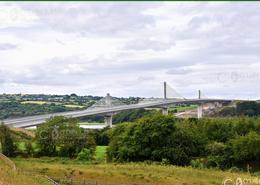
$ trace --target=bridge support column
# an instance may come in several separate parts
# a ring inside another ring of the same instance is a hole
[[[163,107],[162,110],[162,114],[164,115],[168,115],[168,107]]]
[[[197,112],[197,116],[198,120],[200,118],[202,118],[203,114],[203,107],[202,103],[198,105]],[[198,99],[201,99],[201,92],[202,91],[198,90]]]
[[[104,118],[105,124],[106,126],[112,128],[112,117],[114,116],[110,115],[105,115],[105,120]]]
[[[198,120],[200,118],[202,118],[203,114],[203,106],[204,105],[200,104],[197,109],[197,116]]]

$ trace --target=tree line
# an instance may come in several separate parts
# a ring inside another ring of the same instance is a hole
[[[251,118],[247,117],[241,118],[236,118],[184,119],[178,119],[171,116],[164,116],[159,114],[151,117],[142,118],[135,122],[121,124],[111,130],[109,134],[110,140],[108,151],[108,156],[110,161],[124,162],[135,161],[155,161],[178,165],[188,165],[192,164],[196,166],[215,167],[223,169],[246,164],[256,163],[260,161],[260,118]]]
[[[2,153],[10,157],[14,157],[20,155],[26,157],[38,157],[42,156],[57,157],[55,156],[64,157],[75,158],[87,160],[91,160],[93,158],[96,146],[95,134],[93,131],[80,128],[77,119],[67,118],[61,116],[57,116],[49,119],[44,123],[38,126],[35,132],[35,138],[25,138],[25,151],[23,151],[18,147],[21,142],[20,138],[16,139],[13,131],[5,125],[3,124],[0,125],[0,141]]]

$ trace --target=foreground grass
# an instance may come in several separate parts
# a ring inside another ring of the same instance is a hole
[[[26,171],[39,173],[48,175],[58,179],[64,179],[69,178],[75,181],[80,181],[95,182],[100,185],[120,185],[124,184],[126,185],[141,184],[180,185],[218,185],[222,184],[223,179],[228,178],[236,179],[238,177],[246,179],[250,179],[255,178],[245,173],[237,173],[225,172],[217,170],[207,169],[193,169],[189,167],[164,166],[158,165],[150,165],[142,163],[113,164],[93,164],[81,163],[71,160],[64,161],[54,160],[51,158],[27,159],[20,159],[18,158],[14,160],[18,167]]]
[[[24,174],[24,173],[19,170],[17,171],[13,171],[10,167],[5,164],[0,160],[0,185],[51,185],[47,180],[47,179],[41,176],[37,175]]]

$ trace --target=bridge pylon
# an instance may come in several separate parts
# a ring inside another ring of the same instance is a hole
[[[164,81],[163,86],[163,95],[164,93],[163,98],[165,100],[167,100],[167,85],[166,81]],[[168,115],[168,106],[164,106],[160,109],[162,110],[162,114],[164,115]]]
[[[111,106],[111,97],[109,93],[108,92],[105,98],[105,103],[107,106]]]
[[[106,126],[112,128],[113,114],[106,114],[104,118],[105,124]],[[111,100],[112,99],[109,93],[108,92],[105,98],[105,102],[106,106],[110,107],[112,105]]]
[[[167,98],[167,84],[164,80],[164,100],[168,99]]]

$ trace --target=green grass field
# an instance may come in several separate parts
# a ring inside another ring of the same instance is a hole
[[[179,112],[182,112],[194,109],[198,108],[197,107],[197,105],[192,105],[188,106],[179,106],[172,108],[169,109],[172,110],[176,109],[178,113]]]
[[[132,163],[116,164],[112,163],[104,164],[106,163],[97,164],[79,163],[75,161],[67,159],[62,161],[58,159],[54,160],[51,158],[27,159],[15,158],[15,162],[19,168],[29,172],[36,172],[42,174],[46,174],[56,179],[72,179],[76,182],[94,182],[100,185],[123,185],[134,185],[132,184],[141,185],[147,184],[170,185],[221,185],[223,180],[227,178],[236,179],[236,178],[251,179],[256,178],[244,173],[238,173],[224,172],[219,170],[207,169],[195,169],[188,167],[167,166],[141,163]]]
[[[25,104],[36,104],[41,105],[46,104],[50,104],[53,102],[41,101],[25,101],[20,103]]]
[[[62,105],[69,108],[84,108],[84,106],[71,104],[64,104],[56,102],[42,101],[24,101],[20,103],[25,104],[39,104],[37,105],[49,104],[53,103],[57,105]]]
[[[106,158],[106,152],[107,146],[97,146],[96,149],[95,156],[95,160],[102,162],[105,162]]]

